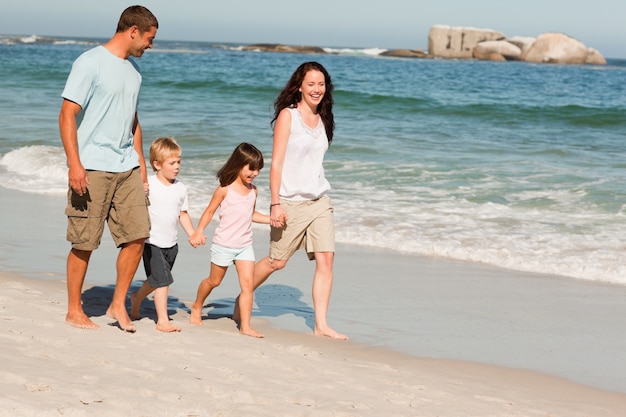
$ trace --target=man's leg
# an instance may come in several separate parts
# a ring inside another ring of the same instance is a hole
[[[72,249],[68,255],[67,262],[67,280],[68,308],[66,316],[66,322],[75,327],[87,329],[97,329],[100,327],[90,319],[84,312],[81,299],[83,285],[87,270],[90,257],[92,252]]]
[[[126,309],[126,302],[127,294],[143,253],[144,238],[123,245],[119,253],[116,264],[117,272],[117,276],[116,285],[111,304],[106,312],[108,316],[118,321],[120,328],[125,331],[132,332],[137,331],[130,318]]]

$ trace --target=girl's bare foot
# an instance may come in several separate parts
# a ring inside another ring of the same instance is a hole
[[[181,328],[177,326],[175,326],[169,321],[165,323],[157,323],[156,328],[159,331],[168,333],[171,332],[180,332]]]
[[[191,308],[190,320],[190,324],[197,325],[203,325],[202,318],[202,307],[197,307],[196,307],[195,303]]]
[[[67,313],[65,322],[74,327],[84,329],[92,330],[96,330],[100,328],[100,326],[92,321],[92,320],[83,313],[81,314],[71,314]]]

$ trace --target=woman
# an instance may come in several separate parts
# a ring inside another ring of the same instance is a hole
[[[316,62],[306,62],[298,67],[274,103],[275,113],[271,123],[274,128],[272,160],[270,170],[270,189],[271,193],[270,216],[271,231],[269,255],[256,263],[254,277],[254,289],[262,284],[272,273],[285,267],[289,258],[299,249],[304,247],[310,260],[315,260],[316,264],[312,291],[315,314],[315,335],[347,340],[347,336],[339,333],[328,326],[326,319],[332,286],[334,254],[335,249],[333,211],[327,192],[331,187],[324,175],[323,158],[332,140],[335,125],[332,110],[333,101],[332,97],[333,87],[330,75],[322,65]],[[238,316],[237,310],[233,318]]]

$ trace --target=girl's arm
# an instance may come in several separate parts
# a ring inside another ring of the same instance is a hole
[[[274,126],[273,146],[270,170],[270,190],[271,194],[270,207],[270,224],[274,227],[278,228],[283,226],[287,220],[285,212],[279,204],[279,195],[284,161],[291,128],[291,114],[289,110],[285,108],[279,114]]]
[[[206,240],[206,236],[204,234],[204,230],[211,220],[215,212],[225,198],[227,191],[227,187],[218,186],[214,193],[210,202],[201,216],[196,229],[191,235],[189,239],[190,242],[194,247]]]
[[[253,210],[252,222],[263,224],[269,224],[270,222],[270,216],[268,215],[263,214],[257,211],[256,210],[256,198],[255,201],[255,205],[253,209],[254,211]],[[258,190],[256,186],[253,186],[254,188],[255,195],[259,196],[258,195]]]

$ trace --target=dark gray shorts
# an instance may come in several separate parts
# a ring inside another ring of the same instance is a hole
[[[153,288],[157,288],[169,286],[173,283],[173,277],[171,271],[178,253],[178,244],[170,248],[161,248],[147,243],[144,244],[143,259],[144,267],[149,285]]]

